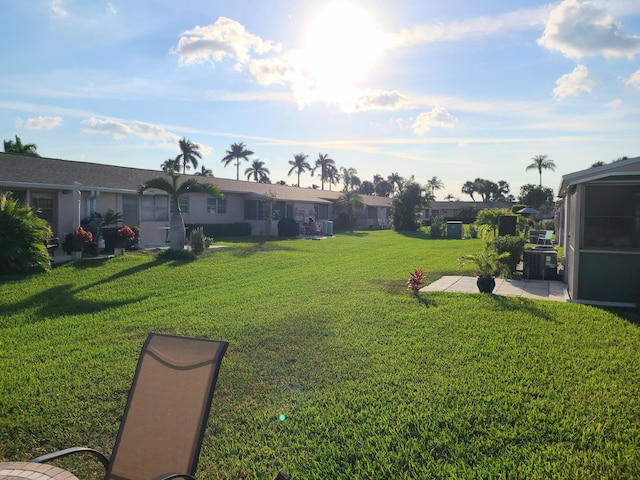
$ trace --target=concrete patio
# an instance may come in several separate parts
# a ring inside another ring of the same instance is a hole
[[[538,280],[521,280],[500,278],[496,280],[496,286],[492,294],[498,295],[513,296],[533,299],[566,302],[568,298],[566,294],[565,284],[560,281]],[[462,276],[444,276],[434,282],[420,289],[421,292],[440,291],[463,293],[479,293],[476,283],[476,277]]]

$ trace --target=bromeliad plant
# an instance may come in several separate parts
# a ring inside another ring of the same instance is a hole
[[[73,241],[72,242],[72,251],[82,251],[85,245],[93,241],[93,236],[91,232],[85,230],[81,227],[79,227],[72,232]]]
[[[412,292],[413,295],[417,297],[419,293],[420,288],[424,285],[424,279],[426,272],[422,267],[417,269],[412,272],[410,272],[410,276],[407,282],[407,289]]]
[[[119,248],[126,248],[132,245],[134,241],[135,237],[135,233],[130,227],[125,225],[116,231],[116,246]]]

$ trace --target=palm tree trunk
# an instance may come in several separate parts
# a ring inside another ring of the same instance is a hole
[[[170,250],[177,251],[183,250],[186,242],[184,221],[179,208],[178,198],[176,197],[171,199],[171,213],[169,231],[169,238]]]

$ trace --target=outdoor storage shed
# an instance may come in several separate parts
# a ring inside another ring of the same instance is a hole
[[[621,304],[631,306],[639,301],[640,297],[640,156],[577,172],[563,176],[559,191],[561,199],[558,222],[560,226],[557,237],[564,248],[563,256],[564,278],[571,301],[598,304]]]

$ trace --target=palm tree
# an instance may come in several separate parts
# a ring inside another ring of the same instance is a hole
[[[172,169],[176,171],[179,171],[180,167],[180,162],[175,158],[170,158],[166,160],[161,164],[161,166],[162,170],[166,173],[169,169]]]
[[[187,165],[191,163],[194,169],[198,167],[198,159],[201,159],[203,157],[199,151],[199,145],[193,143],[185,138],[179,140],[179,147],[182,153],[176,157],[176,163],[182,163],[183,169],[183,173],[186,173],[187,168],[191,168]]]
[[[470,181],[466,181],[463,185],[461,189],[461,193],[469,195],[474,202],[475,202],[475,198],[474,198],[473,194],[476,193],[476,186],[474,182]]]
[[[316,169],[320,168],[321,184],[321,189],[324,190],[324,183],[327,178],[327,165],[335,165],[335,161],[333,159],[329,158],[328,154],[319,154],[319,156],[315,163],[315,165],[312,171],[312,176]]]
[[[435,199],[435,190],[439,190],[444,188],[444,185],[442,181],[436,176],[435,176],[428,180],[427,181],[427,187],[430,192],[430,196],[434,201]]]
[[[367,195],[374,195],[375,193],[375,185],[370,181],[363,181],[358,189],[359,193]]]
[[[39,154],[37,152],[37,145],[32,143],[28,144],[23,144],[20,138],[15,134],[15,141],[11,140],[4,140],[4,153],[12,153],[32,156],[39,157]]]
[[[212,177],[214,176],[212,171],[211,169],[207,169],[204,165],[201,165],[201,171],[194,174],[197,176]]]
[[[342,173],[342,179],[344,186],[344,191],[357,188],[362,183],[357,175],[357,169],[350,167],[349,168],[341,167],[340,170]]]
[[[289,177],[293,172],[296,172],[298,177],[298,182],[297,186],[300,187],[300,174],[308,170],[311,170],[311,165],[307,161],[308,156],[302,152],[298,154],[294,154],[294,160],[290,160],[288,163],[292,166],[288,173]]]
[[[170,207],[171,214],[169,232],[169,241],[171,250],[178,251],[184,249],[185,239],[185,228],[183,219],[179,205],[179,197],[187,193],[204,193],[217,198],[222,198],[223,194],[214,184],[204,184],[199,182],[195,179],[191,178],[179,184],[180,174],[176,173],[171,168],[166,172],[169,178],[163,177],[156,177],[149,180],[138,187],[138,194],[141,195],[148,189],[157,189],[165,192],[170,196],[171,208]]]
[[[337,168],[333,165],[328,165],[326,174],[327,176],[327,180],[329,184],[329,188],[330,192],[332,189],[332,185],[336,185],[340,182],[341,176],[338,172]]]
[[[403,179],[397,172],[388,176],[387,181],[391,184],[392,190],[392,196],[396,195],[395,194],[395,187],[400,185],[400,184]]]
[[[366,206],[357,190],[349,190],[344,192],[335,202],[337,208],[339,212],[345,213],[349,226],[353,226],[355,212],[364,209]]]
[[[237,180],[239,180],[239,164],[241,159],[248,161],[248,157],[254,154],[254,152],[246,149],[246,145],[242,142],[237,143],[232,143],[230,150],[226,150],[226,156],[220,161],[224,163],[225,167],[235,160],[237,169]]]
[[[454,195],[450,193],[444,197],[444,200],[451,202],[455,199]]]
[[[526,171],[533,169],[538,170],[540,178],[539,186],[542,187],[541,178],[543,169],[548,170],[555,171],[556,166],[553,160],[549,159],[547,155],[537,155],[532,158],[532,163],[526,167]]]
[[[268,175],[271,172],[264,166],[265,162],[255,159],[250,167],[245,170],[245,174],[248,180],[253,176],[254,181],[262,183],[268,183]]]

